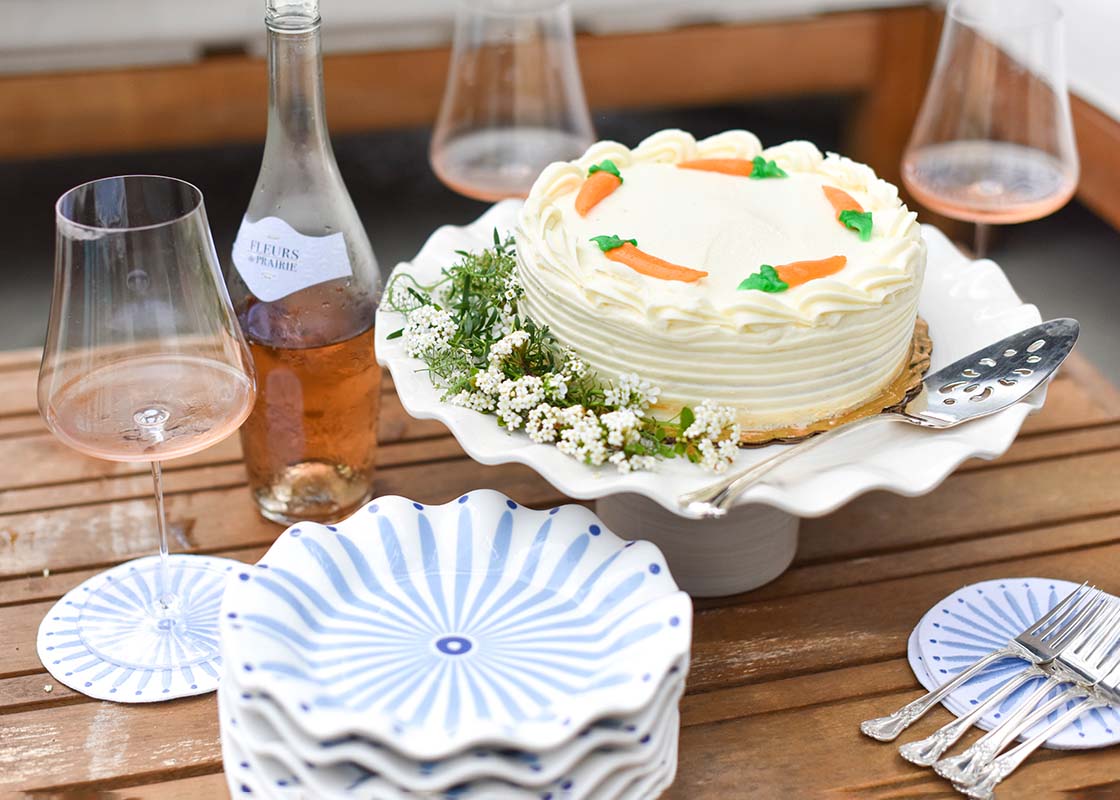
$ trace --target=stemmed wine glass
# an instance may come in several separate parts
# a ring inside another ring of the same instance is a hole
[[[189,183],[166,177],[136,175],[96,180],[67,191],[56,205],[56,263],[50,320],[38,383],[38,405],[48,427],[64,444],[86,455],[114,461],[150,462],[154,485],[160,556],[132,561],[128,581],[105,581],[87,596],[75,623],[77,637],[95,658],[121,669],[121,675],[201,666],[217,657],[217,609],[225,574],[214,571],[212,558],[169,554],[162,488],[161,461],[202,450],[233,433],[248,415],[255,399],[255,378],[248,350],[232,311],[212,241],[200,191]]]
[[[945,216],[977,223],[976,255],[983,255],[990,223],[1017,223],[1041,218],[1064,206],[1076,191],[1079,169],[1068,98],[1061,9],[1050,0],[953,0],[949,4],[933,74],[902,162],[903,184],[920,203]]]
[[[538,174],[548,163],[579,157],[595,138],[577,63],[570,0],[459,0],[451,59],[445,91],[430,147],[430,162],[437,176],[451,189],[472,198],[489,201],[526,196]]]

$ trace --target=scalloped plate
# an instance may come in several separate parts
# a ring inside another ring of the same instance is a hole
[[[591,511],[573,504],[543,511],[524,508],[497,491],[479,489],[441,506],[426,506],[398,496],[380,497],[334,527],[299,522],[281,535],[259,563],[231,575],[221,606],[220,627],[224,663],[241,690],[267,693],[300,728],[319,741],[354,734],[383,742],[413,759],[436,760],[480,744],[543,750],[570,740],[591,721],[605,716],[632,714],[650,703],[665,678],[687,664],[691,635],[691,601],[674,583],[659,549],[647,542],[625,542],[606,529]]]
[[[914,497],[934,489],[961,463],[971,457],[990,459],[1003,455],[1014,439],[1027,415],[1043,406],[1045,385],[1021,403],[1002,412],[948,430],[930,431],[902,425],[883,425],[857,431],[778,468],[767,482],[754,485],[739,498],[738,504],[763,503],[805,518],[827,514],[859,495],[877,489]],[[404,325],[403,315],[382,309],[376,318],[376,350],[378,361],[390,370],[402,405],[412,416],[444,422],[468,455],[483,464],[522,463],[532,468],[570,498],[595,499],[623,492],[638,493],[683,516],[695,516],[676,507],[675,497],[711,483],[712,475],[681,459],[663,462],[655,472],[619,474],[612,467],[592,468],[564,455],[551,445],[533,443],[524,433],[509,433],[484,414],[442,402],[421,361],[408,357],[402,340],[386,338]],[[1042,321],[1036,306],[1022,303],[999,266],[989,260],[969,261],[938,229],[925,225],[922,232],[929,249],[919,314],[929,323],[934,346],[931,370],[936,370],[1000,338]],[[468,227],[442,226],[435,231],[412,261],[400,264],[394,269],[411,271],[421,283],[435,281],[442,268],[454,262],[456,250],[478,250],[492,245],[494,228],[504,232],[514,229],[521,200],[499,202]],[[741,450],[732,469],[742,468],[769,455],[775,446]]]

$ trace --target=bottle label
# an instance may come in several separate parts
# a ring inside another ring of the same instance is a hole
[[[232,249],[233,264],[251,292],[262,301],[271,302],[313,285],[335,279],[349,277],[353,274],[342,232],[317,237],[302,235],[279,217],[265,217],[255,222],[244,218]]]

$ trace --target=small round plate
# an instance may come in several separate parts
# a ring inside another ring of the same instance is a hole
[[[827,514],[865,492],[881,489],[912,497],[927,493],[943,481],[961,462],[974,457],[990,459],[1003,454],[1013,441],[1027,415],[1043,406],[1045,385],[1022,402],[996,414],[954,428],[933,432],[903,425],[874,426],[856,432],[780,467],[771,480],[753,485],[739,499],[737,504],[763,503],[803,518]],[[522,463],[532,468],[570,498],[595,499],[621,493],[640,494],[687,518],[698,514],[678,508],[676,497],[711,484],[713,475],[682,459],[667,460],[655,470],[621,474],[612,467],[593,468],[568,457],[551,445],[534,443],[523,432],[509,433],[487,415],[443,402],[422,362],[408,356],[403,339],[388,337],[404,325],[404,317],[383,307],[376,313],[376,359],[390,370],[400,401],[411,416],[443,422],[470,456],[482,464]],[[970,261],[937,229],[925,224],[921,232],[929,250],[918,314],[928,322],[933,343],[931,372],[998,340],[1042,321],[1037,308],[1021,301],[1000,268],[990,260]],[[521,200],[506,200],[492,207],[481,218],[465,227],[444,226],[436,230],[411,262],[401,263],[394,272],[409,271],[424,285],[438,280],[443,269],[457,260],[456,250],[479,250],[493,245],[493,231],[508,232],[516,225]],[[745,467],[772,454],[778,445],[740,450],[733,469]]]
[[[936,604],[922,619],[912,634],[908,654],[911,666],[919,680],[928,689],[932,689],[956,675],[987,653],[999,648],[1077,588],[1077,584],[1062,580],[1035,578],[1009,578],[982,582],[963,587]],[[1047,741],[1046,746],[1055,749],[1084,749],[1108,746],[1120,742],[1120,711],[1110,707],[1090,711]],[[1023,669],[1026,663],[1018,659],[1004,659],[994,663],[950,695],[943,703],[956,716],[963,716]],[[985,730],[992,729],[1039,685],[1041,678],[1027,683],[982,717],[978,725]],[[1042,728],[1041,724],[1023,733],[1022,740]]]
[[[36,637],[39,659],[54,678],[76,691],[95,698],[128,703],[156,702],[215,691],[222,670],[218,634],[218,613],[227,579],[232,571],[247,567],[240,562],[212,556],[173,554],[169,557],[169,579],[187,613],[179,624],[168,628],[158,625],[148,612],[158,592],[159,556],[149,556],[129,561],[93,576],[63,596],[44,617]]]

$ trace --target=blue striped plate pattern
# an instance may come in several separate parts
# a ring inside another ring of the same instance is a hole
[[[401,497],[382,497],[335,527],[302,522],[285,531],[260,563],[231,576],[221,610],[223,656],[242,690],[268,693],[307,734],[321,740],[353,734],[383,741],[410,758],[436,760],[480,744],[542,750],[565,742],[592,720],[615,714],[631,714],[648,704],[673,664],[687,663],[691,631],[691,602],[675,585],[657,548],[647,542],[625,542],[606,530],[589,510],[575,505],[540,512],[524,508],[498,492],[479,489],[442,506],[427,507]]]

